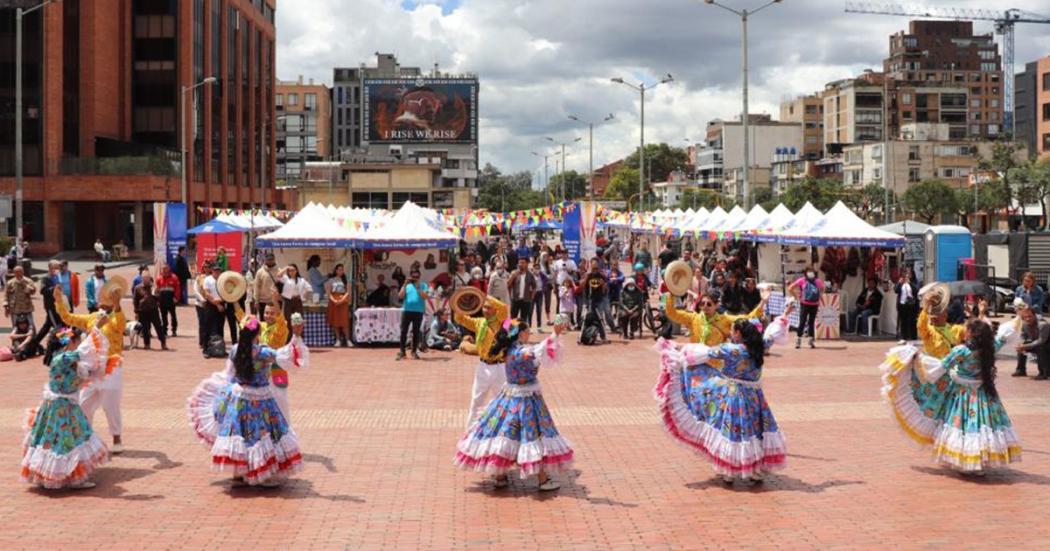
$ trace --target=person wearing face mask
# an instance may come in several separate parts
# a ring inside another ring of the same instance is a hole
[[[821,297],[825,290],[824,282],[817,278],[816,270],[811,267],[806,270],[805,275],[788,286],[787,293],[792,294],[798,293],[798,299],[801,305],[796,344],[796,349],[800,349],[803,336],[808,332],[810,348],[815,348],[815,322],[820,303]]]
[[[897,299],[897,308],[899,327],[899,335],[902,340],[909,341],[914,341],[918,339],[917,331],[918,305],[918,291],[911,277],[910,270],[905,269],[894,289]]]
[[[117,454],[124,452],[122,441],[122,422],[121,401],[123,389],[122,374],[122,362],[124,335],[127,320],[120,305],[119,289],[108,296],[99,297],[99,311],[84,315],[72,314],[67,307],[59,286],[53,290],[57,312],[64,324],[82,331],[88,331],[99,325],[99,319],[104,317],[105,321],[99,328],[109,343],[108,356],[105,369],[107,376],[100,382],[87,387],[80,391],[79,402],[90,424],[99,405],[103,408],[113,440],[112,453]]]
[[[488,287],[488,294],[505,304],[511,304],[511,299],[509,287],[509,280],[510,276],[503,262],[497,261],[494,269],[489,278]]]

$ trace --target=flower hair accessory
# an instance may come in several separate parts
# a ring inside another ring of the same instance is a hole
[[[72,328],[66,327],[59,330],[55,333],[55,337],[62,346],[68,346],[72,340],[76,335],[75,331]]]
[[[521,326],[519,320],[509,318],[503,322],[503,327],[504,331],[506,331],[510,340],[516,340],[520,332]]]
[[[292,326],[298,326],[304,324],[304,320],[302,314],[296,312],[291,315],[290,322]]]
[[[258,319],[254,316],[247,316],[244,320],[240,328],[252,331],[257,331],[259,328],[259,323]]]

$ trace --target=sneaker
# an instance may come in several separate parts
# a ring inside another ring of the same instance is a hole
[[[815,340],[812,338],[810,338],[809,341],[809,348],[811,349],[815,349]]]
[[[119,455],[125,451],[125,449],[122,443],[114,443],[110,449],[110,452],[115,455]]]
[[[413,351],[411,354],[412,359],[416,360],[420,360],[420,357],[417,352]]]
[[[796,343],[795,347],[796,349],[800,349],[801,347],[801,338],[796,339]]]
[[[1045,380],[1050,379],[1050,376],[1049,376],[1045,374],[1041,374],[1033,378],[1035,380]]]
[[[721,478],[722,482],[727,485],[731,485],[734,483],[734,479],[732,476],[724,475]]]
[[[90,489],[96,487],[96,483],[89,481],[84,481],[77,484],[70,485],[69,488],[75,490],[86,489]]]
[[[1024,371],[1014,371],[1011,376],[1014,377],[1026,377],[1027,375],[1028,374]]]
[[[405,353],[403,352],[399,352],[396,357],[395,360],[396,361],[400,361],[404,359],[405,357]]]
[[[499,476],[494,479],[494,488],[498,489],[502,489],[507,488],[510,484],[508,476],[504,475],[503,476]]]

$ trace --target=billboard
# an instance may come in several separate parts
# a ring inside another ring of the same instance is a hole
[[[477,100],[478,84],[475,79],[416,78],[412,79],[365,79],[364,86],[365,125],[364,134],[370,143],[477,143]]]

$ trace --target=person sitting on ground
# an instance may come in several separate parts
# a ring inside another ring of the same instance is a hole
[[[28,315],[20,314],[15,317],[15,326],[10,336],[12,357],[17,361],[22,361],[26,359],[31,358],[43,353],[43,349],[39,345],[34,343],[32,338],[34,334]]]
[[[458,328],[450,319],[449,312],[443,309],[438,311],[432,322],[427,335],[427,344],[429,348],[450,351],[458,348],[462,340],[462,337]]]

